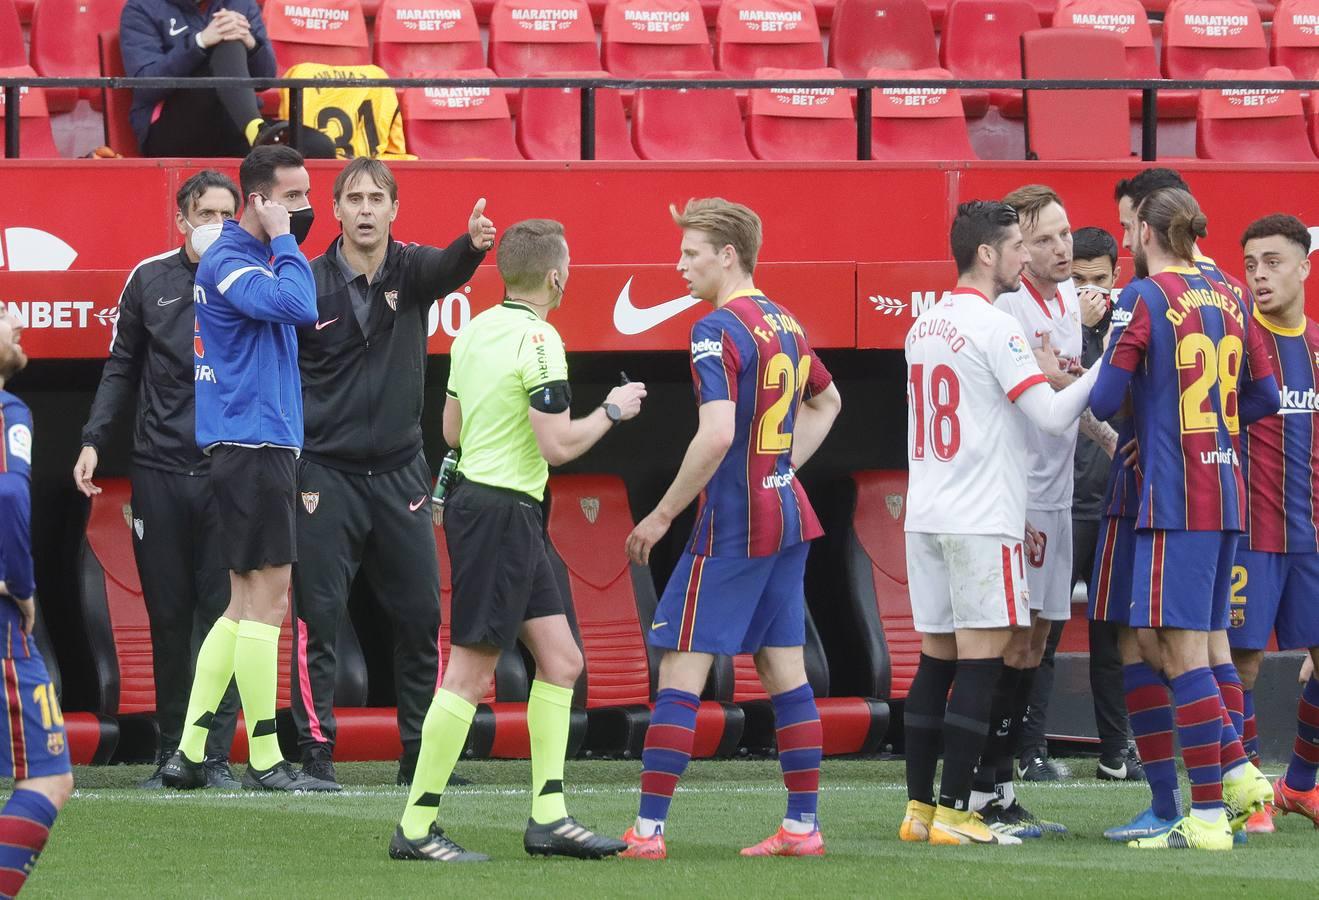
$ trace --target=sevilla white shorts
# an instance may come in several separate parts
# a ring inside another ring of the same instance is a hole
[[[1026,572],[1029,591],[1030,609],[1044,619],[1054,621],[1067,621],[1071,614],[1073,562],[1072,520],[1070,510],[1027,510],[1027,520],[1044,538],[1044,550],[1039,556],[1028,554]]]
[[[1023,626],[1029,624],[1027,576],[1022,541],[1014,537],[987,535],[908,533],[906,537],[908,583],[915,630],[922,633],[945,634],[964,629],[985,629]]]

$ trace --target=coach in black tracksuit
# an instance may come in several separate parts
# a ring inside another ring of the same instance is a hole
[[[157,771],[142,786],[160,788],[159,767],[179,745],[192,677],[192,658],[202,638],[229,603],[229,576],[214,550],[215,510],[209,484],[209,460],[198,448],[194,432],[194,335],[193,287],[199,256],[223,220],[234,216],[240,195],[230,178],[207,169],[187,180],[178,193],[176,222],[186,246],[140,262],[132,272],[121,295],[110,353],[82,435],[82,447],[73,475],[77,488],[89,497],[101,492],[92,482],[100,455],[117,423],[136,405],[131,473],[133,546],[151,629],[157,719],[161,738]],[[227,764],[236,719],[237,695],[232,687],[217,712],[206,746],[206,777],[210,786],[238,789]]]
[[[439,578],[430,502],[431,470],[424,455],[421,424],[429,312],[434,301],[468,281],[493,242],[494,230],[478,202],[467,232],[445,249],[395,242],[388,232],[397,211],[397,186],[387,166],[373,159],[354,159],[334,181],[334,211],[344,231],[312,265],[317,287],[318,322],[299,331],[299,357],[304,401],[305,445],[299,464],[298,559],[293,572],[296,659],[292,674],[292,706],[305,772],[333,781],[335,640],[353,579],[360,568],[393,626],[399,726],[403,749],[399,780],[410,781],[419,747],[422,723],[436,688],[438,674]]]

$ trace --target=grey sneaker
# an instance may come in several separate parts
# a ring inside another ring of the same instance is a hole
[[[404,836],[401,827],[397,828],[388,850],[390,858],[396,860],[419,860],[454,863],[483,862],[490,860],[487,855],[466,850],[447,836],[437,823],[432,823],[428,835],[420,840],[411,840]]]
[[[628,848],[626,843],[613,837],[596,834],[568,816],[554,822],[541,825],[530,819],[524,837],[524,848],[528,854],[546,856],[566,856],[583,859],[599,859],[615,855]]]
[[[166,750],[161,752],[156,761],[156,765],[152,775],[138,784],[138,788],[149,790],[159,790],[165,787],[163,780],[163,771],[166,764],[172,756],[174,752],[173,750]]]
[[[268,770],[258,770],[249,765],[241,783],[244,788],[259,790],[294,792],[339,792],[342,788],[338,783],[324,781],[309,776],[296,770],[290,763],[282,760]]]
[[[203,763],[190,761],[181,751],[175,751],[161,768],[162,781],[164,786],[171,788],[185,790],[207,787],[206,777],[203,768]]]
[[[236,791],[241,789],[242,785],[234,775],[227,760],[219,757],[212,757],[205,760],[203,764],[207,787],[227,791]]]

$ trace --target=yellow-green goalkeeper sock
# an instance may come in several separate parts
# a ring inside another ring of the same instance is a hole
[[[198,653],[192,686],[179,748],[187,759],[195,763],[203,761],[207,734],[216,709],[234,674],[235,646],[240,624],[230,618],[220,617],[211,628]]]
[[[251,620],[244,620],[239,623],[234,655],[234,672],[237,680],[248,737],[250,765],[259,770],[268,770],[283,760],[276,736],[275,715],[279,627]]]
[[[434,696],[423,723],[421,748],[406,807],[400,823],[404,836],[412,841],[425,837],[436,817],[441,797],[463,748],[476,710],[475,706],[453,693],[440,688]]]
[[[530,693],[527,714],[531,754],[532,782],[532,803],[531,818],[538,824],[548,824],[567,816],[563,782],[566,751],[569,735],[573,690],[537,680],[533,682]]]

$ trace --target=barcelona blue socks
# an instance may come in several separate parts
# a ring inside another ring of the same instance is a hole
[[[812,688],[808,683],[771,697],[776,723],[777,745],[784,783],[789,795],[783,827],[792,833],[809,833],[816,828],[819,781],[822,752],[822,728]]]
[[[1319,678],[1312,676],[1304,687],[1298,706],[1298,732],[1292,756],[1285,777],[1286,785],[1296,791],[1309,791],[1316,786],[1316,773],[1319,769]]]
[[[21,890],[47,841],[58,812],[56,808],[45,795],[33,790],[14,790],[0,814],[0,896],[13,897]]]
[[[1180,805],[1176,796],[1178,784],[1174,750],[1174,714],[1165,681],[1144,661],[1123,666],[1123,680],[1130,725],[1152,794],[1151,808],[1160,818],[1171,819],[1180,815]]]
[[[1250,760],[1259,760],[1259,744],[1254,704],[1254,689],[1243,690],[1243,723],[1241,735],[1243,746]]]
[[[1222,769],[1220,763],[1221,744],[1225,718],[1221,695],[1212,673],[1207,666],[1187,671],[1171,680],[1176,707],[1177,730],[1184,762],[1191,785],[1192,813],[1198,818],[1214,822],[1223,812],[1222,789]]]
[[[663,828],[677,783],[689,763],[694,743],[697,713],[700,703],[699,696],[675,689],[663,689],[658,692],[647,731],[642,755],[641,796],[635,831],[639,836],[648,837]]]
[[[1221,718],[1222,726],[1220,737],[1220,765],[1224,777],[1248,760],[1240,738],[1244,720],[1244,706],[1243,685],[1233,663],[1214,665],[1211,671],[1218,686],[1223,707]]]

